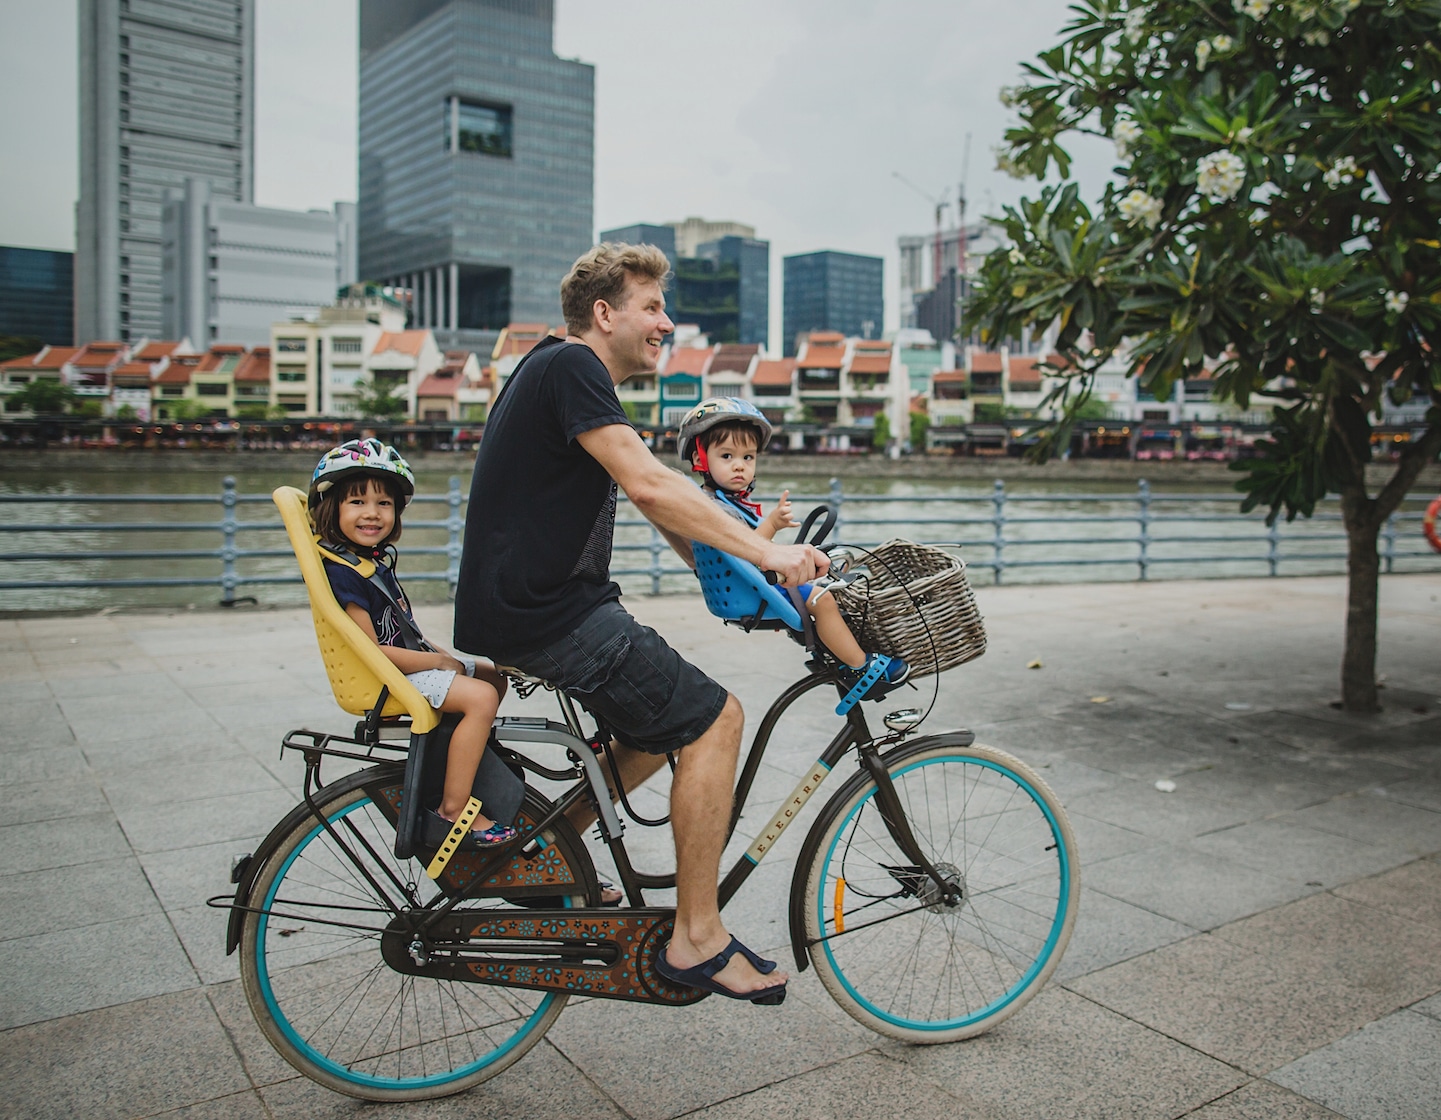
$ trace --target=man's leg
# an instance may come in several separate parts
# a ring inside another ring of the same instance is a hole
[[[636,789],[661,769],[666,764],[666,756],[650,754],[632,749],[613,739],[610,746],[617,765],[624,790],[628,793]],[[586,799],[576,804],[566,814],[567,819],[582,835],[596,821],[596,812]],[[619,796],[613,787],[611,791],[612,802]],[[611,782],[611,776],[607,772],[607,781]]]
[[[723,925],[717,901],[718,873],[733,801],[734,779],[744,723],[741,705],[730,695],[719,717],[701,737],[680,751],[672,786],[670,814],[677,858],[677,910],[673,937],[664,951],[671,967],[679,969],[691,968],[708,960],[725,949],[731,937]],[[755,991],[783,984],[788,976],[780,971],[761,975],[742,954],[735,954],[713,980],[735,992]]]

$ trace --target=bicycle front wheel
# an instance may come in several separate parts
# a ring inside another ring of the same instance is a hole
[[[418,860],[399,861],[393,856],[394,826],[381,805],[399,799],[399,771],[355,774],[317,792],[316,801],[329,828],[312,814],[305,817],[267,858],[254,883],[240,945],[242,985],[259,1026],[280,1054],[300,1072],[336,1091],[363,1099],[394,1101],[425,1099],[457,1093],[503,1071],[537,1043],[566,1004],[566,995],[412,976],[393,971],[382,957],[381,938],[396,909],[433,904],[439,891]],[[543,835],[548,843],[540,858],[568,860],[581,887],[564,904],[582,906],[594,874],[574,832],[562,819]],[[534,821],[544,811],[539,797],[529,790],[520,817]],[[503,900],[491,897],[465,901],[465,912],[508,907]]]
[[[809,865],[804,896],[804,929],[811,960],[829,993],[855,1019],[886,1036],[921,1043],[953,1041],[983,1033],[1016,1011],[1041,988],[1060,960],[1074,925],[1080,891],[1075,839],[1065,812],[1042,780],[1019,760],[991,747],[920,744],[887,760],[888,773],[922,852],[949,883],[961,888],[958,899],[948,900],[934,881],[905,857],[883,821],[873,778],[864,773],[853,778],[823,811],[814,829],[820,840]]]

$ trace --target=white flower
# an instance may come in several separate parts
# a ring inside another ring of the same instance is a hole
[[[1250,127],[1242,127],[1235,132],[1234,138],[1237,143],[1244,144],[1248,142],[1255,130]]]
[[[1384,299],[1386,312],[1398,315],[1404,313],[1410,299],[1409,292],[1391,290],[1386,293]]]
[[[1273,0],[1233,0],[1233,7],[1235,11],[1246,15],[1254,20],[1259,21],[1268,14],[1272,6]]]
[[[1008,254],[1009,261],[1014,265],[1024,264],[1026,259],[1024,254],[1019,247],[1013,247]]]
[[[1323,180],[1327,186],[1334,189],[1340,187],[1350,179],[1360,177],[1361,173],[1354,158],[1350,156],[1345,156],[1335,161],[1323,174]]]
[[[1146,35],[1144,26],[1146,15],[1144,8],[1135,8],[1127,13],[1124,28],[1124,34],[1131,44],[1138,44]]]
[[[1235,197],[1244,183],[1245,165],[1240,158],[1228,150],[1221,150],[1202,157],[1197,164],[1197,185],[1199,192],[1213,203],[1223,203]]]
[[[1329,44],[1330,38],[1329,32],[1324,29],[1313,29],[1303,33],[1302,37],[1305,44],[1311,46],[1325,46]]]
[[[1211,45],[1217,53],[1224,53],[1232,49],[1233,41],[1230,36],[1222,34],[1215,37],[1211,40]]]
[[[1113,126],[1112,135],[1118,159],[1127,159],[1132,146],[1141,139],[1143,132],[1142,128],[1133,121],[1125,119],[1118,119]]]
[[[1209,60],[1212,50],[1212,44],[1207,40],[1202,40],[1196,45],[1195,52],[1195,56],[1198,70],[1204,71]]]
[[[1129,225],[1143,224],[1149,229],[1155,229],[1162,219],[1163,207],[1162,202],[1141,189],[1135,189],[1119,201],[1118,209],[1122,217],[1126,219]]]
[[[1323,309],[1326,297],[1324,292],[1316,288],[1312,288],[1309,292],[1309,299],[1311,307],[1313,313],[1318,313]]]

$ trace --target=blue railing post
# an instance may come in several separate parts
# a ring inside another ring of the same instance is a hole
[[[992,542],[994,579],[997,585],[1002,583],[1003,570],[1005,563],[1003,555],[1005,543],[1005,512],[1006,494],[1003,480],[997,478],[993,483],[992,503],[993,507],[993,538]]]
[[[842,507],[844,499],[841,480],[837,477],[833,477],[830,481],[829,490],[829,503],[837,516],[831,535],[832,541],[843,542],[842,515]]]
[[[1273,517],[1267,529],[1267,540],[1268,544],[1267,559],[1269,570],[1269,576],[1278,576],[1279,559],[1280,527],[1278,520]]]
[[[658,597],[661,593],[662,563],[663,550],[665,543],[658,529],[652,524],[650,528],[650,563],[651,595]]]
[[[1139,546],[1138,561],[1140,581],[1148,580],[1149,556],[1148,551],[1150,542],[1149,529],[1151,522],[1151,493],[1148,480],[1142,478],[1138,483],[1139,521],[1140,528],[1138,540]]]
[[[448,516],[447,521],[448,538],[447,549],[447,582],[449,596],[453,601],[457,593],[463,537],[464,523],[460,516],[461,496],[459,477],[450,475],[447,497]]]
[[[1384,570],[1386,574],[1393,574],[1394,568],[1396,533],[1396,516],[1394,512],[1388,517],[1381,534],[1383,542],[1382,555],[1385,565]]]
[[[238,584],[236,542],[238,525],[236,515],[238,500],[234,476],[226,476],[223,480],[222,503],[223,509],[221,526],[222,534],[222,547],[221,551],[222,567],[221,581],[223,606],[233,606],[235,601],[235,591]]]

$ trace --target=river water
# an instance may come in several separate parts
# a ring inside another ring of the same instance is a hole
[[[45,472],[0,470],[0,498],[26,496],[40,501],[0,501],[0,581],[31,582],[219,577],[220,561],[214,557],[17,559],[16,555],[219,550],[222,480],[232,474],[240,495],[238,548],[277,555],[241,556],[236,565],[241,576],[293,579],[295,564],[268,493],[278,485],[307,483],[287,470],[106,470],[103,456],[92,467]],[[1266,576],[1269,553],[1282,558],[1277,570],[1286,576],[1344,571],[1344,542],[1334,502],[1321,506],[1314,521],[1281,526],[1273,547],[1259,513],[1241,519],[1238,499],[1210,483],[1152,488],[1148,578]],[[1138,488],[1133,482],[1051,481],[1005,484],[1004,583],[1137,579]],[[986,481],[846,479],[839,534],[847,542],[869,545],[895,537],[942,544],[968,562],[974,584],[993,582],[997,530],[994,486]],[[218,586],[153,587],[0,588],[0,611],[96,609],[115,606],[210,606],[222,597]],[[416,602],[442,602],[448,592],[442,575],[447,567],[446,503],[420,502],[407,511],[400,575]],[[1408,502],[1397,528],[1395,571],[1441,570],[1441,557],[1426,550],[1418,524],[1425,498]],[[653,531],[623,502],[616,537],[615,570],[649,568]],[[826,497],[826,486],[818,478],[787,478],[784,459],[773,459],[759,489],[768,509],[782,488],[789,488],[799,514]],[[249,584],[237,591],[267,606],[299,606],[305,598],[297,581]],[[450,477],[444,470],[426,469],[419,475],[420,496],[445,497]],[[107,503],[79,501],[83,496],[136,498],[175,495],[204,500]],[[665,593],[696,591],[693,576],[673,573],[659,579]],[[618,576],[627,593],[648,593],[654,585],[649,573]],[[663,549],[661,565],[675,569],[677,558]],[[468,491],[468,476],[459,475],[460,491]]]

